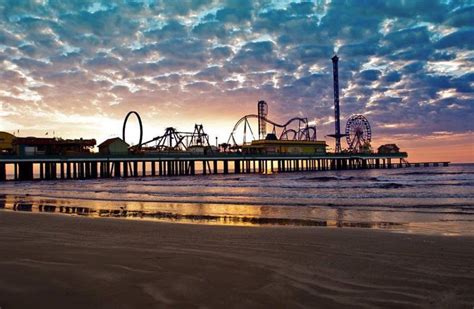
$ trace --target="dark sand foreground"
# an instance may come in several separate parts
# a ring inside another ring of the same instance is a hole
[[[474,304],[474,238],[406,235],[373,230],[281,227],[255,228],[175,224],[113,219],[97,219],[44,214],[17,213],[2,211],[0,215],[0,305],[1,309],[20,308],[143,308],[188,307],[236,308],[249,307],[282,308],[303,307],[314,308],[379,307],[472,308]]]

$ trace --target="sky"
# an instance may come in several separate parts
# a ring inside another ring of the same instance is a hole
[[[54,136],[66,138],[96,138],[99,143],[110,137],[121,136],[123,119],[129,111],[135,110],[142,116],[145,139],[161,135],[166,127],[175,127],[183,131],[192,130],[195,123],[202,124],[213,142],[216,135],[221,143],[226,141],[235,123],[245,114],[255,114],[258,100],[265,100],[269,107],[268,118],[281,123],[292,117],[306,117],[317,126],[318,139],[325,139],[332,149],[334,141],[325,136],[334,132],[334,118],[331,56],[338,53],[342,131],[350,114],[363,114],[371,123],[373,148],[385,143],[395,143],[408,152],[410,161],[445,160],[456,162],[474,162],[474,1],[466,0],[365,0],[267,1],[228,0],[224,1],[202,0],[159,1],[149,0],[97,1],[81,0],[0,0],[0,131],[14,132],[20,136]],[[134,119],[127,126],[127,138],[137,140],[138,128]]]

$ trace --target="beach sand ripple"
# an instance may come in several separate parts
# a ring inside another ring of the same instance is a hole
[[[286,307],[329,308],[351,307],[358,308],[471,308],[474,303],[474,269],[472,265],[474,238],[400,234],[374,230],[291,227],[238,227],[159,223],[117,219],[97,219],[46,214],[0,212],[0,307],[5,308],[159,308],[165,307],[256,308]]]

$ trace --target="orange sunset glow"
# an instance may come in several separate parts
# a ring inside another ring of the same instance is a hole
[[[463,39],[473,33],[468,20],[469,8],[453,3],[439,3],[439,11],[451,13],[440,19],[416,3],[405,4],[412,15],[402,16],[396,5],[387,4],[364,9],[355,4],[348,8],[338,1],[299,2],[281,1],[259,3],[231,1],[224,6],[212,1],[161,6],[151,1],[131,2],[125,5],[98,1],[57,4],[53,1],[27,1],[28,5],[13,1],[5,1],[0,4],[2,14],[0,36],[0,129],[21,136],[52,136],[66,138],[95,138],[98,143],[110,137],[120,136],[124,117],[131,110],[137,111],[143,118],[145,139],[161,135],[166,127],[175,127],[180,130],[192,130],[195,123],[202,124],[214,145],[216,136],[220,143],[227,141],[234,125],[243,115],[256,113],[256,103],[264,99],[269,105],[269,118],[280,123],[297,116],[304,117],[317,126],[318,140],[326,140],[332,149],[335,142],[325,136],[334,132],[333,86],[331,56],[339,54],[339,73],[341,122],[343,126],[351,114],[363,114],[372,123],[372,148],[387,143],[396,143],[409,154],[409,160],[446,160],[454,162],[473,162],[473,95],[472,44]],[[131,144],[138,142],[138,129],[131,119],[128,130]]]

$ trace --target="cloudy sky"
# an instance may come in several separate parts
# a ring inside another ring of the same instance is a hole
[[[269,118],[281,123],[292,116],[305,116],[318,126],[318,138],[334,143],[324,136],[333,132],[332,64],[330,59],[336,51],[339,56],[342,124],[353,113],[365,114],[372,126],[374,146],[393,141],[409,152],[412,160],[432,159],[474,162],[473,136],[474,124],[474,1],[464,0],[353,0],[318,0],[310,2],[229,0],[225,1],[201,0],[161,1],[149,0],[98,1],[80,0],[0,0],[0,129],[25,135],[44,136],[46,132],[64,137],[94,137],[100,142],[106,138],[120,135],[123,118],[130,109],[139,112],[143,118],[145,138],[160,135],[164,128],[171,126],[190,131],[195,123],[202,123],[213,140],[216,135],[221,143],[226,140],[235,122],[243,115],[256,113],[256,101],[263,99],[269,103]],[[132,139],[135,128],[130,122],[130,135]]]

